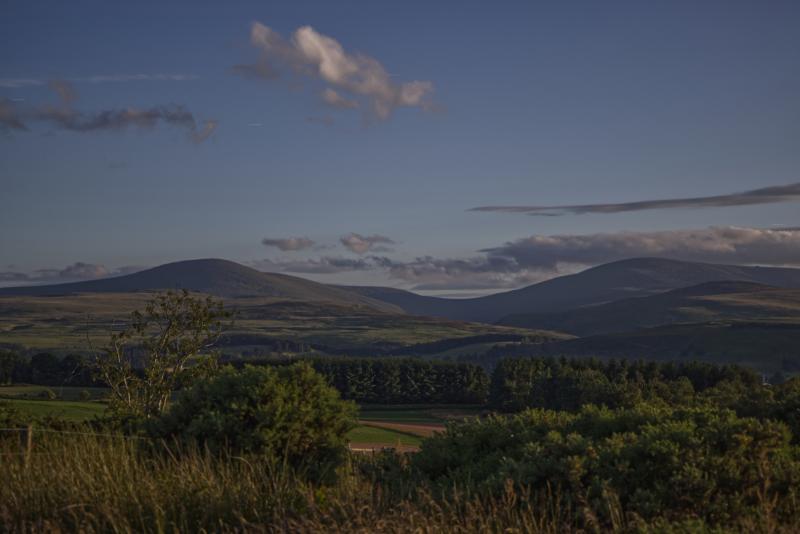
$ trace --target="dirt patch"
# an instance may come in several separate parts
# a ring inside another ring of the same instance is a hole
[[[351,451],[361,453],[372,453],[379,452],[385,449],[392,449],[398,452],[404,453],[409,452],[419,452],[419,446],[407,445],[396,445],[390,446],[384,443],[369,443],[351,442],[349,445]]]

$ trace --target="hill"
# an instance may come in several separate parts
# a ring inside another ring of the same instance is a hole
[[[722,364],[736,364],[751,367],[766,373],[781,371],[788,374],[800,372],[800,356],[797,351],[800,341],[800,323],[736,322],[726,323],[676,324],[625,332],[599,335],[528,346],[508,347],[493,357],[522,356],[537,356],[623,358],[648,360],[701,361]],[[492,358],[492,354],[483,358]]]
[[[609,263],[591,268],[576,274],[562,276],[520,289],[472,299],[450,299],[421,296],[410,292],[390,288],[370,287],[346,287],[351,291],[398,306],[408,313],[471,321],[495,322],[510,315],[537,313],[549,313],[596,305],[627,298],[645,296],[713,281],[742,281],[784,288],[800,288],[800,269],[739,266],[698,263],[656,258],[636,258]]]
[[[552,333],[473,323],[387,312],[360,305],[349,305],[333,302],[267,297],[222,298],[226,308],[234,312],[235,319],[221,340],[222,350],[227,354],[246,354],[256,356],[313,352],[321,354],[376,356],[398,354],[429,354],[484,340],[535,338],[541,341],[566,337]],[[60,354],[88,352],[91,345],[102,346],[113,326],[124,323],[130,312],[144,307],[153,294],[142,291],[122,293],[99,292],[49,296],[0,296],[0,347],[53,351]]]
[[[84,293],[122,293],[174,289],[185,289],[225,298],[250,297],[265,297],[286,298],[307,301],[325,301],[343,305],[357,305],[388,312],[402,312],[399,308],[389,303],[373,299],[363,295],[301,278],[282,274],[262,272],[231,261],[216,259],[198,259],[171,263],[123,276],[87,281],[52,285],[0,288],[0,296],[24,295],[29,296],[51,296]]]
[[[499,321],[501,325],[540,329],[557,328],[562,331],[579,336],[607,334],[676,323],[720,322],[737,320],[781,322],[800,322],[800,290],[778,288],[750,282],[709,282],[645,297],[625,299],[604,304],[555,313],[521,314],[511,315]]]

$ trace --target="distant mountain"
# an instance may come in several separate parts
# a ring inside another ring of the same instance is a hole
[[[185,289],[223,297],[278,297],[309,301],[325,301],[345,305],[358,305],[389,312],[402,312],[399,308],[389,303],[373,299],[363,295],[301,278],[282,274],[266,273],[230,261],[218,259],[200,259],[171,263],[128,275],[96,280],[52,285],[0,288],[0,295],[48,296],[81,293],[117,293],[173,289]]]
[[[541,329],[556,328],[561,331],[580,336],[608,334],[677,323],[692,323],[734,321],[765,321],[800,322],[800,290],[778,288],[750,282],[721,281],[723,282],[710,282],[644,297],[625,299],[608,303],[561,312],[510,315],[497,323],[507,326]]]
[[[390,288],[368,287],[346,287],[351,291],[396,305],[411,314],[435,316],[468,321],[494,322],[510,315],[537,313],[550,313],[597,305],[622,299],[645,296],[713,281],[743,281],[785,288],[800,288],[800,269],[738,266],[688,262],[657,258],[637,258],[614,262],[591,268],[576,274],[559,277],[520,289],[472,299],[449,299],[421,296],[410,292]]]

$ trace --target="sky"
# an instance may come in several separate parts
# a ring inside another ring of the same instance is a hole
[[[328,282],[391,285],[429,293],[461,296],[505,290],[609,261],[638,256],[660,256],[695,261],[800,266],[800,3],[795,1],[617,2],[452,1],[134,2],[6,0],[0,24],[0,285],[48,283],[122,274],[176,260],[217,257]]]

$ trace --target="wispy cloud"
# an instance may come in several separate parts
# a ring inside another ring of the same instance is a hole
[[[327,88],[321,94],[322,101],[330,106],[338,108],[347,109],[357,108],[359,105],[357,101],[348,99],[342,96],[333,89]]]
[[[187,81],[199,79],[197,75],[175,74],[155,73],[157,74],[126,74],[94,75],[82,77],[75,77],[63,78],[67,81],[77,83],[100,83],[119,82],[142,81]],[[51,81],[47,78],[0,78],[0,88],[20,88],[34,86],[42,86],[46,85]]]
[[[712,196],[646,200],[632,202],[616,203],[546,206],[482,206],[473,208],[469,211],[519,213],[534,216],[559,216],[567,214],[610,213],[616,213],[660,209],[698,208],[740,206],[788,202],[800,200],[800,182],[786,185],[767,187],[736,193]]]
[[[346,52],[338,41],[320,33],[310,26],[299,27],[287,41],[277,32],[259,22],[254,22],[251,27],[250,43],[260,51],[261,56],[257,63],[233,66],[233,72],[247,78],[273,80],[285,72],[320,80],[328,86],[321,93],[322,102],[340,108],[360,108],[359,99],[364,100],[371,115],[379,119],[388,119],[396,108],[403,107],[429,108],[434,87],[430,81],[394,82],[380,61],[363,54]]]
[[[282,251],[298,251],[310,248],[316,243],[307,237],[290,237],[288,238],[265,238],[261,241],[264,246],[277,248]]]
[[[283,272],[301,274],[332,274],[348,272],[377,270],[390,268],[393,263],[389,258],[378,256],[368,256],[360,258],[322,257],[314,259],[292,260],[277,260],[265,259],[251,262],[250,265],[260,270],[272,272]]]
[[[74,281],[89,280],[129,274],[145,269],[145,267],[137,266],[129,266],[113,269],[109,269],[102,265],[82,262],[78,262],[61,269],[42,269],[29,273],[8,271],[0,273],[0,283],[12,283],[16,285],[24,283],[36,284],[70,282]]]
[[[340,238],[340,243],[346,248],[352,252],[358,254],[363,254],[369,251],[383,252],[391,250],[381,246],[395,243],[391,238],[377,234],[366,236],[356,233],[351,233]]]
[[[78,97],[72,85],[64,80],[51,80],[48,85],[58,95],[61,101],[58,106],[43,105],[29,108],[23,107],[7,99],[0,99],[0,127],[10,130],[28,130],[27,123],[32,121],[45,122],[59,129],[76,132],[117,131],[129,128],[150,129],[161,123],[185,129],[190,140],[196,143],[201,143],[210,137],[217,127],[217,120],[198,121],[193,114],[181,105],[159,106],[143,109],[132,108],[103,110],[89,113],[77,111],[70,105]]]

